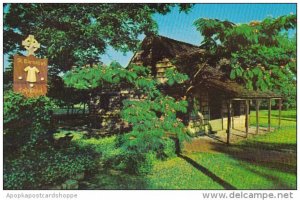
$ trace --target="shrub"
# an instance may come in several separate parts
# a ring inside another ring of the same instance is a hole
[[[175,155],[176,150],[175,143],[172,139],[168,139],[163,142],[163,146],[161,150],[160,152],[159,150],[158,157],[163,159],[166,158],[174,157],[176,154]]]
[[[26,189],[26,186],[31,186],[36,185],[35,174],[36,173],[32,167],[36,164],[31,161],[33,160],[25,159],[16,159],[9,162],[4,162],[4,171],[3,175],[4,185],[4,189]]]
[[[136,174],[141,175],[149,173],[152,169],[153,166],[156,159],[156,154],[154,153],[143,153],[139,154],[132,152],[122,152],[117,158],[118,162],[119,160],[117,168],[122,170],[130,174]]]
[[[81,150],[76,147],[72,147],[67,149],[56,150],[50,147],[45,151],[33,151],[20,157],[13,160],[4,160],[4,189],[41,189],[42,186],[57,184],[62,182],[73,177],[77,174],[82,172],[94,170],[96,168],[95,157],[96,155],[89,152]]]
[[[51,122],[52,110],[54,106],[53,102],[48,98],[43,96],[36,98],[26,98],[20,94],[15,93],[11,91],[9,91],[4,94],[4,121],[3,119],[4,127],[4,147],[8,147],[11,146],[15,149],[22,146],[26,145],[33,144],[37,141],[40,136],[46,134],[51,128]]]
[[[156,155],[153,153],[148,153],[144,155],[144,157],[143,162],[139,162],[137,166],[137,174],[146,174],[150,172],[151,172],[152,169],[154,165],[154,163],[156,160]]]

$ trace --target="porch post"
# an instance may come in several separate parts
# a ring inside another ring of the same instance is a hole
[[[279,113],[278,126],[280,129],[281,125],[281,114],[282,104],[282,100],[280,97],[279,102]]]
[[[223,116],[224,118],[223,113],[223,102],[222,100],[221,108],[220,113],[221,111],[221,120],[222,126],[222,130],[224,130],[224,121]]]
[[[231,128],[234,129],[235,129],[234,124],[234,116],[235,114],[233,109],[231,113],[231,118],[232,122],[231,123]]]
[[[228,101],[227,110],[228,108],[227,114],[228,112],[227,121],[227,144],[230,144],[230,140],[231,128],[231,113],[232,103],[230,98]]]
[[[246,106],[245,121],[246,135],[246,137],[248,137],[249,127],[249,100],[244,101],[246,102]]]
[[[259,100],[256,100],[256,134],[260,133],[259,132],[259,102],[260,104]]]
[[[272,131],[271,130],[271,99],[272,98],[268,99],[268,132]]]

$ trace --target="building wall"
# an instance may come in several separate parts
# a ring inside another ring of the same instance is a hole
[[[214,91],[213,89],[209,88],[201,88],[195,93],[195,97],[198,99],[200,107],[199,108],[199,113],[201,117],[197,119],[191,119],[190,130],[195,131],[194,135],[200,134],[207,134],[210,132],[218,131],[227,129],[227,116],[228,112],[226,96],[218,91]],[[245,101],[237,101],[233,104],[236,104],[234,109],[232,106],[232,112],[231,124],[232,128],[240,130],[245,130]]]

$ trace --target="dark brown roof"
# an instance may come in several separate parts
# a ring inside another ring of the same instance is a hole
[[[211,66],[205,63],[206,55],[206,50],[194,45],[161,36],[153,35],[145,38],[142,43],[140,51],[136,52],[130,62],[131,63],[140,64],[146,66],[150,66],[154,69],[156,63],[166,58],[174,63],[179,71],[195,78],[193,85],[204,85],[207,87],[213,87],[225,93],[232,98],[248,98],[246,99],[255,98],[257,99],[262,98],[279,98],[281,96],[269,91],[261,92],[263,91],[254,91],[248,90],[242,85],[229,79],[221,70],[220,64],[214,67]],[[230,64],[229,60],[223,59],[219,60],[224,63]],[[196,63],[190,62],[194,57],[196,57]],[[197,77],[194,76],[197,72]]]
[[[250,99],[254,99],[273,98],[281,98],[281,96],[274,93],[270,91],[266,91],[262,92],[263,91],[258,91],[248,90],[241,85],[233,81],[228,80],[224,81],[221,81],[217,79],[209,79],[211,80],[207,80],[204,84],[208,87],[212,87],[218,89],[227,93],[228,97],[233,98]]]
[[[140,51],[136,52],[132,59],[131,59],[130,63],[138,63],[143,62],[141,63],[145,66],[150,66],[154,63],[165,58],[172,59],[183,54],[188,53],[195,51],[199,51],[201,49],[200,48],[194,45],[179,41],[169,38],[162,36],[154,35],[153,35],[146,37],[142,42]]]

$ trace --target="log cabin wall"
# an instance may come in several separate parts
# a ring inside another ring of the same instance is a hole
[[[199,99],[200,107],[200,111],[203,116],[203,125],[208,125],[209,123],[210,117],[209,100],[209,95],[207,90],[205,89],[201,89],[201,91],[199,93]]]
[[[120,85],[112,85],[104,84],[99,93],[92,98],[89,104],[89,116],[91,128],[100,129],[99,134],[114,134],[120,131],[120,120],[121,98],[121,94]]]
[[[155,66],[156,68],[156,76],[157,80],[161,83],[165,83],[167,80],[166,75],[165,77],[165,73],[167,69],[172,67],[174,65],[169,61],[170,60],[165,58],[162,60],[157,62]]]
[[[209,106],[208,91],[204,88],[202,88],[200,89],[194,93],[194,101],[197,101],[199,107],[196,108],[197,110],[193,112],[198,112],[196,113],[189,113],[189,119],[188,128],[191,133],[196,136],[197,135],[208,134],[209,130],[209,128],[208,128],[210,116],[209,115]]]

